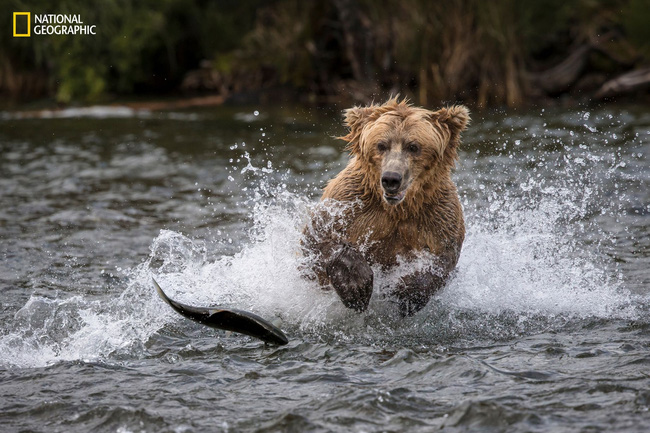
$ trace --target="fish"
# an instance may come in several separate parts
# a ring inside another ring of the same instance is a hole
[[[224,330],[251,336],[267,343],[277,345],[286,345],[289,341],[287,337],[282,330],[268,321],[250,312],[235,309],[231,309],[218,306],[210,307],[199,307],[186,305],[173,300],[167,296],[153,277],[152,278],[153,284],[159,296],[173,309],[184,317],[212,328]]]

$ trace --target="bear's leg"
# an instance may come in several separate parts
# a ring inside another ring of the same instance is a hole
[[[366,260],[355,248],[348,244],[344,244],[340,251],[335,254],[326,266],[326,272],[332,285],[345,306],[359,312],[365,311],[369,304],[373,288],[373,272]]]
[[[397,287],[392,291],[392,295],[396,297],[398,302],[400,313],[404,317],[413,315],[426,306],[430,298],[438,289],[444,285],[445,279],[431,271],[419,272],[403,277]]]

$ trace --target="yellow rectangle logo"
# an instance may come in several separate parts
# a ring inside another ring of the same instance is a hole
[[[14,12],[13,15],[13,36],[16,37],[30,37],[31,35],[31,13],[29,12]],[[17,33],[17,16],[26,16],[27,18],[27,29],[26,33]]]

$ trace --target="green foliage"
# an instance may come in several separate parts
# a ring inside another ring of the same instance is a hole
[[[113,94],[150,93],[177,89],[188,70],[197,69],[204,59],[210,60],[222,91],[246,91],[281,86],[323,95],[349,91],[351,82],[385,89],[413,89],[421,101],[465,99],[484,104],[518,104],[527,96],[527,73],[547,68],[566,58],[571,49],[611,30],[623,36],[610,44],[612,51],[625,47],[628,58],[639,58],[642,64],[650,61],[650,0],[559,0],[533,1],[501,0],[451,0],[444,2],[421,0],[328,0],[322,1],[278,0],[273,1],[201,0],[63,0],[56,2],[44,0],[8,0],[4,10],[81,15],[84,23],[97,25],[97,35],[53,35],[14,39],[9,32],[0,32],[0,92],[19,94],[27,81],[50,77],[49,88],[60,102],[99,101]],[[619,64],[610,59],[607,73],[618,70]],[[11,13],[1,19],[10,28]]]
[[[289,84],[299,87],[304,86],[314,73],[311,53],[309,44],[315,37],[311,23],[317,8],[317,3],[297,0],[282,1],[282,7],[266,9],[260,17],[254,30],[243,39],[242,51],[243,66],[255,69],[262,67],[269,67],[275,69],[280,84]]]
[[[56,99],[62,102],[81,101],[96,101],[105,97],[107,93],[129,94],[138,91],[168,90],[176,88],[187,70],[197,68],[201,60],[212,58],[220,52],[228,52],[238,45],[254,22],[254,7],[261,2],[220,1],[216,2],[188,0],[104,0],[100,1],[64,0],[58,2],[10,0],[9,10],[29,11],[33,14],[46,13],[79,14],[85,24],[95,24],[97,35],[46,35],[27,38],[13,38],[4,31],[0,40],[0,61],[7,61],[19,69],[44,68],[48,70],[56,88]]]
[[[646,62],[650,61],[650,0],[630,0],[627,6],[623,11],[622,16],[622,25],[632,45],[636,47]]]

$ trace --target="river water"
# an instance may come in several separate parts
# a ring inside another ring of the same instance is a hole
[[[646,106],[612,106],[476,113],[464,139],[455,178],[464,208],[468,232],[455,277],[420,313],[403,321],[383,299],[373,299],[368,312],[360,315],[345,309],[332,292],[323,292],[300,276],[300,233],[323,185],[345,165],[339,111],[297,108],[231,107],[154,114],[110,107],[53,112],[47,118],[27,118],[0,112],[0,424],[6,432],[143,432],[408,431],[647,432],[650,428],[650,116]],[[249,337],[206,328],[180,317],[158,298],[150,282],[153,274],[171,297],[186,303],[205,306],[218,304],[252,311],[282,326],[291,341],[287,346],[273,348]]]

